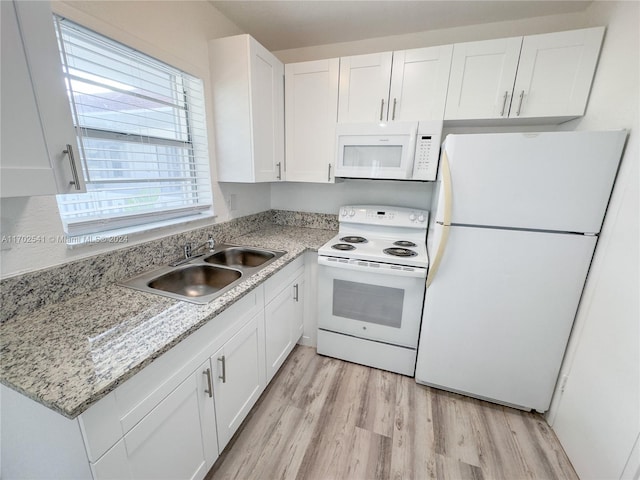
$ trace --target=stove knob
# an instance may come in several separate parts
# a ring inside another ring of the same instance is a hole
[[[355,210],[351,209],[349,212],[349,216],[353,217],[355,214]]]
[[[411,221],[415,221],[416,219],[416,215],[413,213],[412,212],[409,216],[409,220]]]
[[[344,216],[346,216],[348,212],[347,213],[347,209],[342,209],[341,211],[341,215]]]
[[[426,218],[425,215],[421,214],[420,214],[418,218],[418,221],[421,222],[425,222]]]

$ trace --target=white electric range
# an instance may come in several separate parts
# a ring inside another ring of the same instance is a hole
[[[339,234],[321,247],[318,252],[319,273],[318,278],[318,353],[337,358],[411,376],[415,374],[415,365],[428,265],[426,238],[429,211],[398,207],[371,205],[367,206],[344,206],[339,210]]]

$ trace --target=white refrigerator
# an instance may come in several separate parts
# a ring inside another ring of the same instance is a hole
[[[449,135],[443,145],[433,221],[428,239],[430,265],[416,367],[416,382],[518,408],[543,412],[548,408],[615,179],[627,131],[602,131]]]

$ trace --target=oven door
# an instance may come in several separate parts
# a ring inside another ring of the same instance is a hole
[[[413,348],[417,347],[425,288],[426,268],[405,267],[380,263],[319,256],[318,289],[318,328],[366,339]]]

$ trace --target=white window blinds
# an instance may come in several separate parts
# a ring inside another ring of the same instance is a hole
[[[212,213],[212,200],[207,143],[204,98],[202,81],[170,66],[62,18],[55,16],[55,21],[64,72],[77,130],[87,193],[57,196],[61,217],[69,235],[82,235],[172,219]]]

